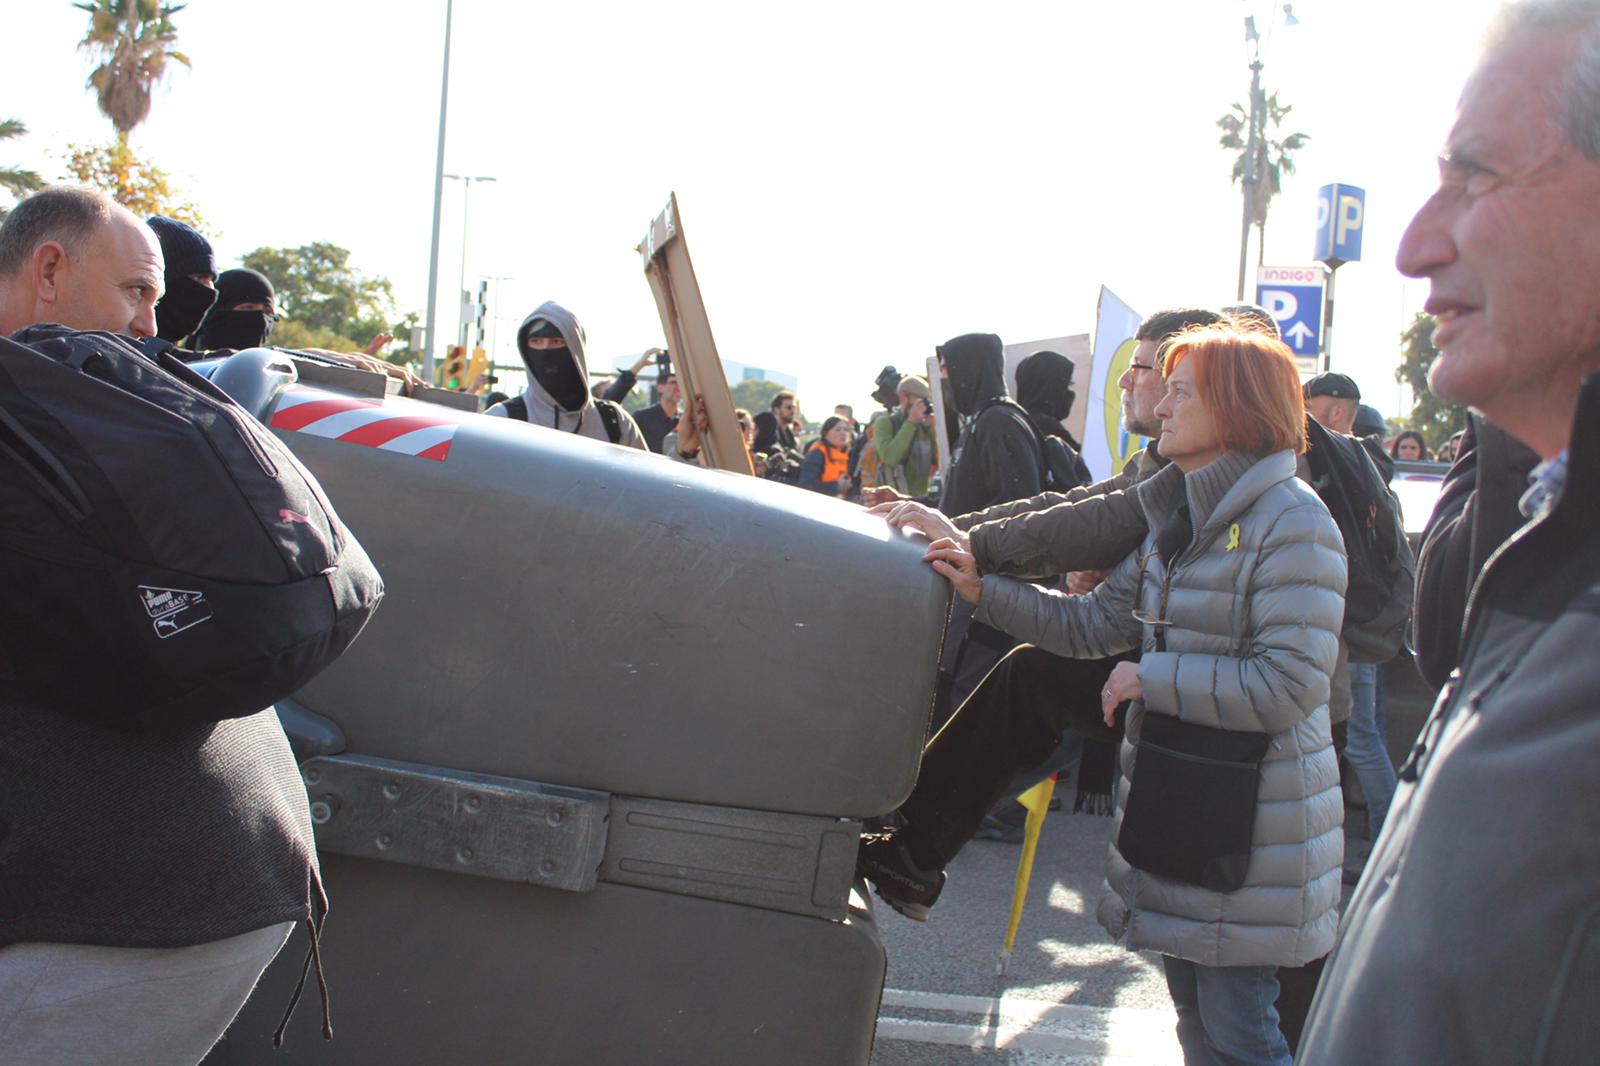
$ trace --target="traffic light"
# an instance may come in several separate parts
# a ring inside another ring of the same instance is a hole
[[[442,388],[454,391],[462,391],[467,383],[467,356],[464,347],[457,345],[449,345],[447,350],[442,379]]]
[[[466,380],[469,386],[477,386],[480,381],[487,379],[489,367],[486,351],[482,346],[472,348],[469,368],[466,374]]]

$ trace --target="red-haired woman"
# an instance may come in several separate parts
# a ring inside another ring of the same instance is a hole
[[[1333,944],[1341,883],[1343,807],[1326,706],[1344,607],[1346,565],[1341,534],[1315,492],[1296,477],[1296,455],[1305,449],[1304,409],[1292,355],[1279,340],[1223,325],[1179,334],[1166,347],[1159,451],[1171,463],[1137,488],[1150,530],[1145,542],[1088,595],[1069,595],[977,571],[973,557],[946,540],[930,545],[928,560],[977,608],[976,619],[1058,655],[1096,659],[1139,648],[1141,659],[1116,667],[1101,698],[1105,720],[1128,700],[1122,769],[1101,923],[1124,946],[1162,953],[1187,1063],[1290,1063],[1275,1011],[1278,966],[1298,966],[1326,954]],[[911,864],[914,855],[948,860],[971,833],[962,794],[1003,788],[1006,782],[918,780],[917,793],[940,798],[905,807],[906,827],[876,845],[882,858]],[[873,878],[881,896],[902,911],[926,913],[929,892],[896,894],[893,875]],[[904,871],[936,894],[944,876],[923,866]]]

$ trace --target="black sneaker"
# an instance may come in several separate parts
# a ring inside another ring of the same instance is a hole
[[[866,835],[862,837],[856,864],[856,874],[872,884],[878,896],[896,911],[913,920],[926,921],[931,908],[939,896],[946,879],[943,870],[930,871],[919,868],[910,857],[909,850],[897,833]]]

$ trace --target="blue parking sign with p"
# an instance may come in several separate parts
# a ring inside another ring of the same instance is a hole
[[[1317,232],[1314,258],[1335,268],[1342,263],[1358,261],[1361,257],[1361,239],[1364,225],[1365,191],[1358,187],[1337,183],[1324,186],[1319,192],[1317,211]]]
[[[1277,323],[1283,339],[1298,357],[1314,359],[1320,350],[1325,278],[1325,272],[1321,266],[1307,267],[1261,267],[1258,271],[1256,303],[1265,309]]]

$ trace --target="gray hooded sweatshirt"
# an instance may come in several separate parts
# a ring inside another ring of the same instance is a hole
[[[546,301],[525,319],[517,333],[518,350],[529,373],[528,384],[523,394],[530,424],[575,433],[610,443],[610,435],[589,391],[585,354],[585,335],[581,325],[571,311],[552,301]],[[528,339],[546,323],[558,330],[566,345],[565,351],[572,362],[571,393],[563,404],[540,381],[536,373],[537,359],[546,353],[528,348]],[[617,444],[648,450],[645,439],[631,416],[619,408],[621,434]],[[485,414],[507,418],[509,413],[502,402],[489,407]]]

